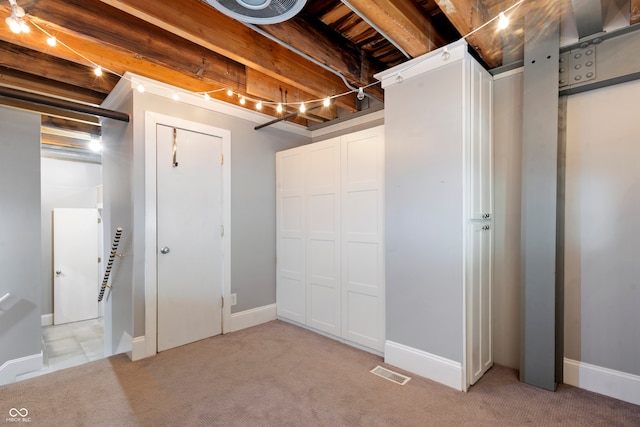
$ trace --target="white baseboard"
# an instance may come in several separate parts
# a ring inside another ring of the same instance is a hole
[[[43,365],[43,353],[39,351],[39,353],[7,361],[0,366],[0,385],[10,384],[15,382],[17,376],[28,372],[42,369]]]
[[[41,316],[41,326],[49,326],[53,325],[53,314],[46,314]]]
[[[132,343],[132,350],[129,356],[133,362],[147,357],[146,350],[146,343],[145,336],[141,336],[133,338]]]
[[[276,303],[236,313],[231,314],[230,321],[230,331],[234,332],[274,320],[277,318],[277,312]]]
[[[420,350],[387,340],[385,344],[385,363],[392,365],[448,386],[460,391],[464,391],[464,380],[462,364],[421,350]]]
[[[640,406],[640,376],[610,369],[566,358],[564,358],[564,368],[563,379],[564,383],[621,400]]]

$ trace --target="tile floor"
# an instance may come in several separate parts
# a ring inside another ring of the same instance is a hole
[[[42,327],[42,340],[43,366],[41,370],[31,372],[18,376],[18,381],[39,376],[44,374],[96,360],[104,357],[104,345],[103,318],[60,325]]]

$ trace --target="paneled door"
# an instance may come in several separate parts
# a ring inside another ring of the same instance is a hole
[[[222,200],[222,139],[219,137],[157,124],[157,131],[157,301],[157,350],[161,351],[222,333],[223,258]]]
[[[98,240],[99,234],[98,213],[97,209],[87,208],[55,208],[53,212],[53,262],[54,312],[53,321],[55,325],[91,319],[98,317],[99,267],[98,258]]]

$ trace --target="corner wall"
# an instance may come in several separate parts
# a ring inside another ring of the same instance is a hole
[[[41,284],[40,259],[41,236],[40,223],[40,115],[22,111],[0,107],[0,146],[2,150],[0,165],[0,223],[4,226],[0,243],[0,269],[2,276],[0,283],[0,374],[0,384],[16,381],[14,376],[28,371],[38,369],[42,366],[40,318]]]

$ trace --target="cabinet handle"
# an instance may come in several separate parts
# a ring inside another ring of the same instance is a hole
[[[482,228],[482,230],[490,230],[490,226],[488,225],[484,225]]]

